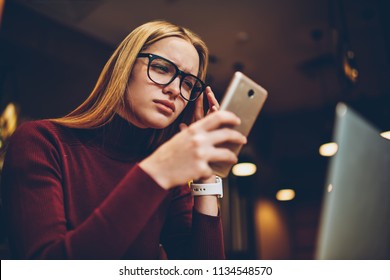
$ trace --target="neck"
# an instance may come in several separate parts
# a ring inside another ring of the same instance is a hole
[[[113,119],[108,124],[93,130],[94,139],[92,144],[104,152],[104,153],[116,158],[127,159],[138,159],[143,158],[152,152],[151,144],[155,134],[156,134],[156,130],[147,128],[140,128],[130,123],[119,115],[115,115]]]

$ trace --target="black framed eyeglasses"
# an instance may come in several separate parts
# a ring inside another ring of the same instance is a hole
[[[170,84],[178,76],[180,76],[180,94],[185,100],[190,101],[194,101],[202,94],[206,87],[206,85],[197,77],[191,74],[182,71],[172,62],[167,59],[157,55],[148,53],[139,53],[137,57],[139,58],[146,57],[149,59],[147,71],[147,74],[150,80],[159,85],[165,86]]]

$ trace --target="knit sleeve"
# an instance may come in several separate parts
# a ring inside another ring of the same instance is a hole
[[[184,186],[177,189],[174,198],[172,202],[164,229],[162,233],[162,242],[169,259],[225,259],[222,225],[220,214],[215,217],[202,214],[196,211],[193,207],[193,198],[187,186]]]
[[[57,141],[50,131],[34,125],[25,125],[16,131],[8,148],[1,179],[2,195],[5,210],[11,250],[13,254],[12,258],[37,259],[120,259],[167,195],[167,191],[158,186],[138,165],[133,166],[119,182],[112,191],[92,213],[75,228],[69,227],[65,208],[70,206],[65,205],[66,198],[62,188],[64,178],[61,168],[60,153]],[[143,204],[148,200],[148,208]],[[135,198],[130,203],[128,198]]]

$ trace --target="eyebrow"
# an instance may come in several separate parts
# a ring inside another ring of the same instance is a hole
[[[194,75],[194,76],[198,77],[199,71],[199,69],[197,72],[195,68],[195,73],[193,73],[187,69],[182,67],[182,64],[180,67],[177,62],[174,61],[170,58],[168,58],[163,55],[158,54],[154,53],[156,55],[168,60],[169,61],[175,64],[179,69],[180,70],[185,73],[188,74]]]

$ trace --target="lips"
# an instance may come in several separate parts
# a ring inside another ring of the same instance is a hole
[[[163,106],[170,108],[168,109],[172,110],[172,112],[175,112],[175,105],[174,103],[167,100],[154,100],[154,102],[160,104],[165,105]]]

